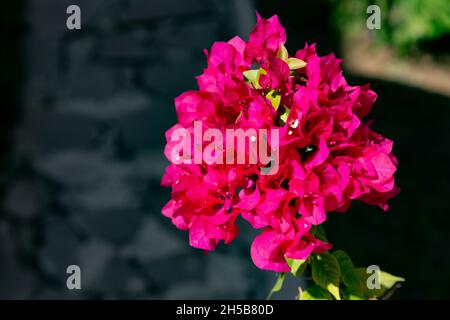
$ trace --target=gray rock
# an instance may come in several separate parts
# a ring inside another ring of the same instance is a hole
[[[133,210],[108,211],[100,210],[98,211],[81,211],[73,215],[77,225],[89,235],[95,237],[97,237],[114,244],[126,243],[134,236],[139,226],[140,220],[143,214],[139,211]]]
[[[98,292],[105,295],[123,295],[123,292],[126,291],[126,287],[129,279],[136,276],[136,272],[130,265],[127,261],[114,255],[111,259],[109,259],[102,269],[98,276],[92,279],[92,282],[90,287],[94,289]]]
[[[229,298],[238,299],[244,299],[250,287],[248,267],[246,263],[241,259],[235,256],[215,254],[211,254],[206,261],[208,262],[207,275],[208,285],[213,291],[216,298],[231,299]]]
[[[112,259],[114,252],[113,248],[109,245],[105,243],[95,239],[93,239],[83,246],[80,251],[79,258],[79,265],[81,270],[82,288],[83,290],[96,291],[102,291],[97,287],[98,283],[97,279],[101,277],[108,263]]]
[[[65,199],[73,203],[74,206],[79,206],[85,210],[101,212],[102,211],[122,210],[126,211],[130,210],[134,210],[138,207],[139,203],[137,196],[134,194],[133,190],[123,178],[118,171],[116,174],[112,168],[110,176],[105,176],[103,181],[99,181],[95,184],[85,189],[78,191],[74,191]]]
[[[50,276],[60,281],[60,283],[65,285],[67,275],[66,272],[68,265],[79,264],[79,257],[80,241],[69,226],[67,222],[61,218],[52,216],[46,219],[44,227],[44,232],[45,236],[43,246],[39,251],[38,260],[42,269]]]
[[[42,156],[34,163],[37,170],[48,176],[52,179],[60,183],[73,189],[80,189],[92,185],[96,185],[100,183],[102,178],[107,174],[105,167],[106,160],[98,153],[78,150],[77,148],[72,150],[64,150],[57,153]]]
[[[176,15],[183,15],[204,12],[206,8],[205,6],[205,2],[197,0],[186,2],[187,1],[181,2],[174,0],[154,0],[151,5],[143,6],[139,0],[129,0],[127,6],[122,13],[121,20],[130,22],[132,21],[153,20],[158,18]]]
[[[37,292],[32,298],[34,300],[71,300],[88,299],[93,297],[86,291],[84,290],[70,290],[66,288],[59,289],[44,287]]]
[[[141,278],[137,276],[130,276],[127,280],[127,281],[124,288],[124,292],[132,297],[138,297],[145,294],[146,292],[146,285],[145,281]]]
[[[153,152],[140,153],[136,159],[136,172],[138,176],[151,178],[159,182],[164,174],[165,169],[170,163],[166,158],[162,152],[157,152],[153,151]]]
[[[99,120],[109,120],[119,118],[129,114],[141,111],[152,106],[152,103],[147,96],[141,93],[129,91],[131,92],[120,92],[101,98],[93,98],[89,97],[83,98],[79,98],[61,99],[57,105],[58,112],[66,114],[82,115]]]
[[[168,290],[163,297],[164,299],[173,300],[187,300],[185,299],[193,300],[197,300],[210,299],[214,298],[214,292],[212,292],[210,287],[208,287],[206,283],[196,282],[187,282],[185,283],[181,283],[168,289]]]
[[[70,70],[63,75],[60,80],[65,85],[59,86],[59,91],[54,94],[55,103],[56,108],[61,109],[62,104],[68,102],[70,107],[74,107],[78,103],[85,101],[91,106],[93,101],[98,98],[98,102],[105,102],[107,97],[113,94],[118,87],[118,84],[115,70],[102,65],[95,64],[88,60],[77,61],[76,63],[69,60],[68,62]],[[103,104],[98,104],[94,108],[103,110],[107,107]],[[84,115],[87,113],[82,110],[78,114]]]
[[[162,154],[164,149],[165,142],[165,138],[162,132],[170,128],[175,123],[171,119],[171,115],[174,114],[174,110],[171,110],[170,106],[174,104],[172,100],[170,101],[157,101],[157,103],[150,108],[130,115],[117,120],[117,126],[120,130],[125,145],[138,152],[146,152],[153,151],[154,154]],[[162,128],[161,133],[162,134],[155,134],[155,128]]]
[[[39,170],[51,178],[65,186],[67,190],[64,201],[75,209],[83,208],[89,210],[93,210],[130,209],[136,206],[138,201],[130,185],[127,180],[133,171],[133,167],[128,163],[124,163],[119,161],[108,159],[99,152],[91,151],[71,150],[67,150],[56,154],[52,154],[37,161],[36,166]]]
[[[193,59],[201,58],[204,65],[204,60],[203,49],[211,46],[214,41],[217,41],[217,22],[212,18],[204,19],[192,21],[186,21],[185,23],[181,24],[173,20],[163,24],[160,24],[156,33],[155,34],[155,42],[160,43],[160,47],[165,48],[165,53],[164,57],[171,63],[176,64],[182,64],[188,60],[191,64]],[[203,37],[198,37],[199,33]],[[220,39],[224,41],[229,39]]]
[[[0,299],[26,299],[30,297],[37,282],[32,270],[20,264],[18,260],[16,244],[14,238],[13,230],[9,225],[2,221],[0,223],[0,284],[1,282],[0,291]]]
[[[174,64],[170,64],[150,66],[143,70],[143,80],[146,86],[155,91],[161,94],[169,94],[173,96],[176,96],[187,90],[192,90],[196,89],[196,82],[192,75],[201,74],[204,66],[202,62],[193,60],[191,63],[184,65]],[[169,108],[174,108],[172,103],[166,107]]]
[[[71,149],[84,148],[92,142],[94,133],[97,128],[98,124],[94,119],[78,115],[74,115],[51,112],[43,114],[37,115],[35,121],[40,121],[40,127],[35,129],[36,131],[33,136],[26,136],[22,139],[28,139],[29,144],[35,143],[30,147],[35,149],[38,157],[42,156],[42,154],[53,154],[58,153],[65,149]],[[36,149],[38,145],[40,149]]]
[[[147,31],[136,28],[130,31],[122,32],[117,32],[117,31],[105,33],[99,40],[100,45],[99,52],[99,58],[111,63],[114,62],[123,65],[133,65],[145,63],[151,63],[155,61],[161,60],[160,51],[156,49],[159,47],[152,45],[149,41],[151,36]]]
[[[180,283],[191,282],[205,282],[205,273],[206,263],[201,255],[204,253],[200,252],[196,252],[193,249],[185,248],[192,252],[192,254],[177,255],[155,261],[149,262],[145,264],[145,269],[149,279],[150,279],[152,284],[161,289],[165,290]]]
[[[137,234],[135,239],[124,249],[123,254],[129,257],[135,257],[143,263],[146,263],[170,257],[175,257],[179,254],[183,253],[186,245],[171,233],[165,230],[163,226],[153,218],[147,217],[142,221],[140,229]]]
[[[48,196],[46,192],[44,184],[32,179],[24,179],[20,180],[17,180],[8,191],[4,204],[5,209],[21,219],[28,220],[35,217],[45,206],[48,200]]]

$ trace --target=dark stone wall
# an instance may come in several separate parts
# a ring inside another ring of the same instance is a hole
[[[209,48],[215,40],[227,40],[236,34],[247,34],[256,19],[251,1],[101,0],[97,1],[25,0],[6,3],[2,1],[2,46],[8,49],[2,52],[1,87],[6,89],[1,104],[1,125],[0,146],[2,150],[0,216],[0,298],[58,298],[264,298],[274,279],[273,274],[258,271],[250,260],[249,247],[252,236],[249,226],[243,224],[240,238],[229,248],[222,247],[207,256],[202,252],[189,247],[186,233],[178,230],[159,212],[169,197],[169,190],[162,189],[159,184],[167,162],[162,153],[165,142],[164,132],[176,122],[172,98],[184,91],[196,87],[195,78],[206,64],[203,48]],[[82,30],[69,31],[66,27],[66,7],[71,4],[79,4],[82,14]],[[66,286],[66,267],[72,264],[80,265],[82,273],[82,290],[68,290]]]

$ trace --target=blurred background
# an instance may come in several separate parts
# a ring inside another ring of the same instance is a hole
[[[246,223],[240,223],[240,235],[231,246],[222,246],[207,256],[201,251],[189,247],[186,232],[179,231],[159,212],[171,194],[159,185],[167,161],[162,154],[165,142],[164,132],[176,122],[173,101],[175,96],[196,86],[195,78],[207,64],[202,50],[211,46],[214,41],[225,41],[237,34],[246,39],[255,22],[255,10],[266,18],[277,13],[287,32],[287,48],[293,53],[307,42],[316,42],[319,54],[334,52],[345,59],[343,66],[348,82],[354,86],[370,82],[379,96],[370,117],[376,130],[395,141],[395,151],[400,163],[396,179],[403,192],[391,201],[391,212],[354,203],[347,214],[330,213],[325,226],[330,240],[336,247],[349,252],[357,266],[379,265],[382,269],[407,278],[407,283],[393,295],[393,299],[450,299],[450,203],[447,198],[450,190],[450,5],[448,0],[361,0],[280,1],[222,0],[3,0],[0,4],[0,93],[0,299],[111,299],[115,298],[134,299],[264,299],[275,280],[274,273],[258,270],[251,262],[249,247],[255,233]],[[77,4],[82,12],[82,29],[70,31],[66,29],[66,7]],[[370,3],[380,5],[382,21],[380,30],[366,29],[367,7]],[[73,263],[81,267],[82,290],[68,290],[66,268]],[[300,279],[289,279],[283,292],[273,298],[293,299]]]

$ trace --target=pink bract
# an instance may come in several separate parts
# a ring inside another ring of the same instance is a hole
[[[237,37],[227,42],[215,42],[207,55],[208,66],[197,79],[199,89],[186,92],[175,99],[178,123],[167,132],[167,143],[165,153],[169,160],[174,143],[168,137],[177,127],[193,131],[194,121],[202,121],[203,129],[216,128],[224,132],[228,128],[280,129],[280,160],[278,172],[272,175],[261,175],[262,164],[169,164],[161,184],[172,189],[171,198],[162,211],[178,228],[189,231],[190,245],[203,250],[213,250],[222,241],[226,244],[231,243],[239,233],[235,221],[241,217],[261,231],[251,246],[251,256],[256,266],[262,269],[284,272],[290,271],[285,258],[306,259],[312,253],[319,253],[330,249],[331,245],[313,237],[312,226],[324,223],[331,212],[345,212],[353,199],[388,210],[387,201],[399,192],[393,180],[398,162],[392,152],[392,142],[372,130],[364,119],[369,113],[377,97],[368,85],[350,87],[342,74],[341,61],[332,54],[317,56],[315,44],[306,46],[289,57],[303,60],[307,65],[293,70],[278,54],[286,40],[286,34],[276,15],[266,20],[258,16],[257,23],[247,42]],[[255,86],[243,74],[256,65],[264,70]],[[267,96],[272,89],[280,96],[280,108],[276,110]],[[282,121],[283,111],[286,118]]]

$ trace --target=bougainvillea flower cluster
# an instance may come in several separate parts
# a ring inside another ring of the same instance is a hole
[[[393,177],[398,162],[391,152],[393,143],[371,129],[368,123],[362,121],[369,113],[377,97],[368,85],[351,87],[342,74],[341,61],[332,54],[318,57],[315,44],[307,44],[292,56],[285,49],[286,34],[276,15],[267,20],[258,16],[256,25],[247,42],[236,36],[227,42],[216,42],[206,54],[208,63],[204,73],[197,77],[198,89],[183,93],[174,100],[179,123],[167,131],[166,157],[170,160],[174,143],[170,139],[171,133],[179,127],[192,132],[195,121],[202,121],[203,129],[216,128],[224,131],[229,128],[279,129],[279,169],[275,174],[263,175],[260,170],[268,163],[246,164],[169,164],[161,184],[172,189],[171,199],[161,211],[180,229],[189,231],[190,245],[203,250],[214,250],[220,242],[231,243],[239,233],[235,220],[243,218],[261,232],[251,244],[251,256],[256,267],[285,273],[290,270],[285,258],[306,259],[312,253],[321,253],[332,248],[330,244],[316,238],[312,231],[314,226],[323,224],[331,212],[346,212],[353,199],[388,210],[386,202],[398,192]]]

